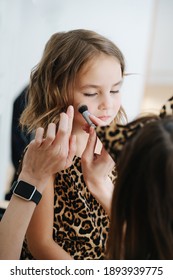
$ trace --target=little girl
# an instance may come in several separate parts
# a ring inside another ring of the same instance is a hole
[[[126,116],[121,104],[120,90],[124,75],[125,64],[123,55],[117,46],[110,40],[92,31],[79,29],[66,32],[55,33],[47,43],[41,60],[32,72],[29,90],[28,105],[21,117],[21,124],[31,132],[39,126],[47,128],[48,123],[53,122],[58,125],[60,113],[65,111],[69,105],[74,105],[74,117],[72,133],[76,138],[76,153],[71,166],[51,177],[48,186],[44,192],[42,200],[35,212],[28,229],[21,258],[28,259],[104,259],[106,245],[109,229],[109,210],[116,173],[113,160],[102,148],[101,142],[97,140],[90,171],[85,177],[86,153],[82,154],[87,146],[88,136],[83,128],[86,122],[78,111],[78,105],[83,104],[88,106],[90,113],[97,117],[97,124],[109,124],[114,121],[119,122]],[[99,176],[100,184],[94,189],[94,176]],[[99,154],[105,161],[99,161]],[[54,185],[54,192],[52,191],[51,185]],[[81,157],[83,163],[81,167]],[[87,178],[86,182],[83,177]]]

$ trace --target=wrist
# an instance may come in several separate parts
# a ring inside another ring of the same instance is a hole
[[[22,181],[21,180],[36,187],[37,190],[42,193],[46,185],[47,181],[47,180],[38,179],[38,178],[31,176],[26,172],[22,172],[19,174],[18,181]]]
[[[11,190],[14,195],[24,200],[30,202],[28,201],[32,201],[37,204],[38,204],[42,196],[42,195],[37,189],[35,186],[28,183],[27,182],[22,180],[20,180],[13,182],[13,184]]]
[[[105,176],[107,177],[98,178],[100,179],[93,178],[93,180],[86,180],[86,184],[89,190],[93,195],[98,194],[96,195],[101,194],[99,195],[105,194],[105,191],[112,194],[114,187],[113,183],[109,176]]]

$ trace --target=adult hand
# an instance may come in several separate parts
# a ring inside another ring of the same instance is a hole
[[[18,179],[24,180],[31,184],[44,187],[51,176],[60,171],[70,166],[74,157],[76,149],[76,137],[71,135],[73,119],[74,115],[74,110],[72,106],[68,106],[67,113],[61,113],[59,125],[57,133],[56,132],[56,125],[53,123],[49,123],[45,138],[43,138],[44,133],[44,129],[40,126],[36,131],[35,139],[31,141],[29,145],[23,160],[22,169]]]
[[[85,181],[88,188],[92,194],[102,205],[108,213],[109,214],[110,213],[110,209],[113,189],[114,187],[112,182],[108,175],[109,175],[113,168],[115,164],[111,157],[110,156],[102,146],[101,154],[97,156],[94,152],[97,139],[96,133],[93,127],[90,127],[89,131],[89,135],[88,142],[86,148],[83,153],[81,160],[83,176]]]
[[[91,114],[90,113],[89,117],[92,122],[97,126],[106,126],[107,124],[106,123],[95,116]],[[90,130],[90,125],[87,123],[83,126],[83,130],[87,132],[88,134]]]

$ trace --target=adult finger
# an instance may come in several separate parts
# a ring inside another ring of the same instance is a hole
[[[65,113],[61,113],[60,115],[60,119],[58,129],[53,145],[56,146],[57,144],[59,145],[63,144],[62,145],[69,143],[69,136],[68,132],[69,128],[69,118],[67,114]]]
[[[91,114],[90,113],[89,117],[94,124],[98,126],[106,126],[106,123],[95,116]]]
[[[67,109],[66,115],[67,114],[69,118],[68,123],[68,134],[71,135],[73,123],[74,113],[74,109],[72,105],[70,105]]]
[[[70,166],[72,163],[74,157],[76,153],[76,147],[77,149],[76,142],[76,135],[72,135],[70,138],[69,145],[69,151],[67,159],[66,168]]]
[[[43,143],[42,146],[44,148],[48,147],[52,144],[55,139],[56,135],[56,127],[55,123],[50,123],[48,126],[46,134],[46,138],[45,138]]]
[[[34,144],[37,146],[35,147],[40,147],[42,143],[43,139],[44,131],[45,130],[41,127],[37,128],[36,131],[35,135]]]

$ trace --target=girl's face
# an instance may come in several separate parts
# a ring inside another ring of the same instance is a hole
[[[83,66],[77,75],[75,83],[74,96],[74,102],[73,104],[75,112],[74,119],[74,124],[73,128],[76,129],[81,128],[86,122],[78,111],[79,104],[87,105],[89,112],[104,121],[108,125],[113,121],[117,114],[120,108],[121,104],[120,93],[120,89],[122,82],[122,76],[120,64],[114,57],[103,54],[101,54],[87,63],[85,66]]]

